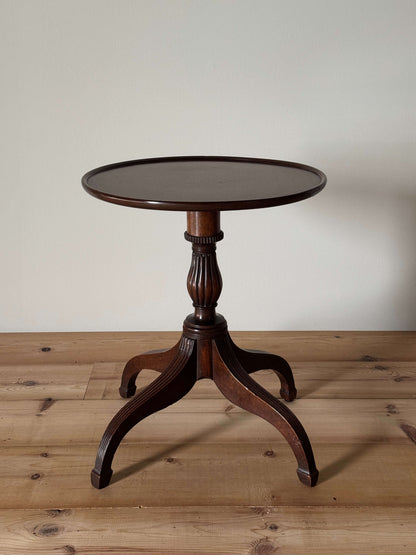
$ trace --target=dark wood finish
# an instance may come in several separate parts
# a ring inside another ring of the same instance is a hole
[[[216,241],[223,239],[221,231],[214,235],[201,235],[206,230],[215,230],[218,218],[216,212],[206,212],[198,223],[201,225],[188,226],[188,230],[196,231],[197,235],[191,235],[186,231],[185,238],[192,243],[192,261],[187,280],[187,288],[195,309],[195,319],[201,323],[211,323],[215,321],[215,308],[222,289],[222,279],[216,257]]]
[[[136,392],[136,387],[135,382],[137,377],[141,370],[146,369],[150,369],[162,372],[167,368],[177,355],[179,350],[180,342],[173,347],[174,348],[160,350],[150,351],[134,357],[127,362],[122,375],[121,385],[119,389],[120,395],[125,398],[132,397]]]
[[[102,438],[97,455],[95,466],[91,474],[91,481],[93,486],[99,489],[105,487],[110,482],[112,474],[111,464],[116,450],[121,441],[130,429],[143,419],[152,414],[176,402],[189,392],[196,380],[195,363],[195,341],[183,336],[180,343],[177,354],[165,370],[146,388],[124,406],[113,418],[107,428]]]
[[[210,236],[216,236],[221,233],[220,224],[220,212],[216,211],[201,211],[199,212],[187,212],[187,233],[191,236],[203,237]]]
[[[217,315],[214,324],[201,324],[195,316],[188,316],[184,323],[183,335],[179,344],[169,351],[136,357],[127,363],[123,376],[123,381],[130,364],[134,369],[130,375],[136,377],[138,372],[146,367],[160,370],[161,358],[166,355],[167,367],[154,382],[135,397],[117,413],[105,431],[97,454],[96,463],[91,475],[92,484],[97,488],[103,488],[109,484],[112,474],[111,464],[117,448],[121,440],[132,427],[147,416],[175,402],[188,392],[199,378],[212,378],[220,390],[231,402],[265,419],[277,428],[285,437],[293,450],[298,463],[297,473],[301,482],[311,487],[316,485],[319,474],[316,468],[312,449],[307,435],[303,427],[292,411],[275,397],[269,393],[250,377],[248,373],[264,367],[279,367],[278,375],[287,400],[293,400],[296,395],[292,373],[288,364],[280,357],[261,352],[243,351],[234,345],[228,333],[226,323],[222,316]],[[248,354],[249,370],[245,370],[240,361]],[[128,387],[122,385],[122,391],[132,392],[133,388],[131,380]]]
[[[171,349],[155,351],[136,356],[128,361],[123,372],[120,388],[121,397],[132,397],[136,392],[135,380],[140,371],[146,368],[162,372],[153,382],[130,401],[113,417],[102,438],[91,478],[94,487],[103,488],[109,484],[112,474],[112,460],[121,441],[131,428],[146,417],[181,399],[199,379],[210,378],[231,402],[267,420],[281,432],[291,446],[298,463],[297,473],[301,482],[312,487],[317,483],[318,475],[310,442],[302,425],[288,407],[254,381],[249,374],[264,368],[272,369],[280,379],[281,385],[280,393],[284,400],[293,401],[297,394],[291,368],[282,357],[261,351],[240,350],[231,340],[225,319],[215,311],[222,287],[222,280],[216,257],[216,243],[224,238],[220,226],[220,210],[255,208],[289,203],[312,196],[324,187],[326,178],[319,170],[295,163],[246,158],[214,157],[179,157],[141,160],[115,164],[91,171],[82,178],[83,186],[94,196],[113,203],[144,208],[187,210],[187,230],[184,238],[192,244],[192,260],[187,280],[187,286],[195,311],[185,319],[181,341]]]
[[[300,422],[287,406],[274,397],[250,377],[239,361],[233,349],[232,343],[227,336],[223,335],[214,340],[215,345],[213,371],[213,379],[220,391],[234,404],[265,419],[277,428],[287,440],[293,451],[298,463],[297,473],[301,482],[311,487],[315,486],[318,480],[319,473],[316,467],[313,452],[307,435]]]
[[[261,350],[247,350],[239,348],[228,335],[235,355],[243,368],[250,374],[265,369],[271,369],[281,381],[280,397],[289,402],[294,400],[297,395],[292,371],[290,366],[284,358]],[[178,342],[173,348],[167,349],[150,351],[134,357],[129,360],[124,369],[119,390],[120,394],[123,398],[129,398],[135,395],[136,391],[135,381],[142,370],[149,369],[160,372],[165,370],[177,354],[180,342]],[[197,343],[198,355],[197,362],[199,361],[197,372],[198,379],[212,377],[210,372],[205,376],[204,369],[212,367],[212,352],[210,340],[200,339]]]
[[[139,372],[146,368],[161,372],[160,376],[118,412],[108,426],[101,441],[91,479],[94,488],[103,488],[109,484],[112,474],[111,464],[117,448],[123,438],[132,427],[147,416],[177,401],[191,389],[197,379],[212,378],[220,390],[231,402],[267,420],[281,432],[290,444],[298,463],[297,474],[302,483],[312,487],[317,483],[318,475],[311,446],[305,430],[294,414],[278,399],[269,393],[250,377],[249,373],[265,368],[273,369],[281,381],[281,397],[290,402],[297,396],[291,367],[282,357],[261,351],[250,351],[241,349],[234,344],[229,336],[225,319],[215,311],[222,285],[221,275],[217,264],[215,251],[217,238],[222,238],[221,231],[215,235],[191,235],[186,231],[185,238],[192,243],[193,250],[191,266],[188,276],[188,290],[195,308],[194,314],[185,319],[181,341],[170,350],[145,353],[129,360],[124,369],[119,393],[124,397],[132,397],[136,390],[135,381]],[[217,213],[206,212],[201,218],[191,216],[188,220],[188,230],[198,234],[202,229],[216,231]]]
[[[296,398],[297,392],[294,382],[293,374],[290,366],[286,360],[280,356],[259,350],[248,350],[242,349],[233,343],[230,339],[234,353],[240,364],[249,374],[263,369],[271,369],[279,377],[281,384],[280,394],[283,399],[290,402]]]
[[[100,199],[117,204],[142,208],[165,210],[180,210],[190,212],[236,210],[270,207],[299,201],[315,195],[325,186],[326,176],[319,170],[310,166],[292,162],[264,159],[236,157],[205,156],[154,158],[128,161],[96,168],[83,176],[82,183],[87,192]]]

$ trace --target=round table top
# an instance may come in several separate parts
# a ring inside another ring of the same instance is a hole
[[[312,167],[297,163],[274,160],[250,158],[211,156],[188,156],[144,159],[117,163],[93,169],[82,177],[82,185],[88,193],[105,201],[128,206],[151,209],[189,211],[215,211],[248,209],[270,207],[299,201],[312,196],[322,190],[326,183],[326,177],[322,172]]]

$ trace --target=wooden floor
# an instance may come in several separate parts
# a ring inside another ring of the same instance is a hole
[[[99,441],[109,419],[126,401],[119,398],[117,389],[124,360],[146,350],[172,346],[178,333],[0,334],[0,555],[78,553],[97,554],[260,554],[416,553],[416,333],[358,332],[248,332],[231,334],[241,347],[266,349],[286,357],[292,364],[300,397],[290,406],[302,421],[310,437],[321,476],[318,486],[310,490],[297,480],[295,458],[282,437],[272,426],[228,403],[208,380],[199,381],[193,391],[179,403],[143,421],[126,436],[115,457],[113,482],[106,490],[94,490],[89,480]],[[270,370],[254,374],[262,385],[277,394],[280,386]],[[156,374],[146,370],[137,383],[143,388]]]

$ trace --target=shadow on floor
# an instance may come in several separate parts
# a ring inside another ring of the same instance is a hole
[[[164,458],[167,458],[179,449],[185,448],[207,438],[211,435],[227,429],[236,424],[244,421],[244,420],[252,415],[246,412],[229,415],[229,417],[226,421],[205,429],[200,432],[189,437],[184,441],[167,445],[166,448],[159,451],[152,456],[131,465],[114,473],[111,482],[113,484],[128,477],[133,474],[142,470],[148,466]]]
[[[339,458],[330,464],[321,469],[320,470],[318,485],[331,479],[343,471],[354,462],[365,455],[369,450],[373,449],[376,444],[374,443],[362,443],[358,444],[353,444],[349,453]]]

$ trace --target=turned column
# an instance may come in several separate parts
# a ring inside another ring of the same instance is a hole
[[[215,322],[216,316],[215,308],[222,289],[222,280],[216,257],[216,242],[223,238],[223,233],[220,229],[220,212],[187,212],[187,230],[184,238],[192,243],[192,260],[187,280],[187,288],[195,309],[194,314],[194,323],[199,324],[211,324]]]
[[[184,238],[192,243],[192,260],[187,280],[187,288],[194,305],[194,314],[189,316],[185,319],[183,331],[185,337],[196,340],[197,362],[196,374],[198,379],[205,378],[212,378],[213,372],[213,360],[212,339],[219,334],[225,333],[227,327],[225,319],[221,316],[216,314],[215,308],[222,289],[222,280],[216,257],[216,242],[223,238],[223,233],[220,229],[220,213],[215,211],[187,212],[187,230]]]

